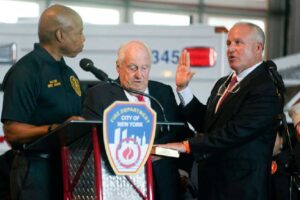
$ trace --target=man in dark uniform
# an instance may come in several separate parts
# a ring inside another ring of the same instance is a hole
[[[118,82],[122,85],[123,88],[132,89],[149,94],[157,99],[164,108],[166,117],[170,121],[182,121],[173,91],[171,86],[155,81],[149,80],[149,76],[151,67],[151,52],[147,46],[142,42],[138,41],[130,41],[122,45],[118,52],[118,58],[116,64],[116,68],[118,72],[119,76]],[[88,90],[84,103],[83,116],[87,119],[99,120],[103,118],[103,110],[116,101],[132,101],[130,102],[140,101],[136,94],[127,92],[127,91],[115,85],[108,83],[101,83]],[[155,189],[155,200],[175,200],[180,199],[180,186],[179,175],[175,159],[163,157],[152,157]],[[179,141],[192,133],[187,126],[179,130],[174,128],[170,131],[160,132],[156,133],[155,139],[154,143],[158,144],[173,141]],[[151,99],[144,97],[145,103],[157,112],[157,121],[163,121],[163,115],[159,105]]]
[[[73,10],[67,7],[60,5],[53,5],[45,10],[40,17],[38,33],[39,37],[39,44],[34,44],[34,50],[23,57],[9,70],[5,77],[3,82],[4,96],[3,108],[1,120],[4,125],[4,131],[6,139],[12,146],[15,156],[10,173],[11,197],[13,199],[47,199],[51,200],[56,199],[62,199],[61,175],[59,161],[59,155],[37,153],[24,151],[24,146],[47,134],[61,123],[67,120],[84,119],[78,116],[81,114],[81,91],[78,79],[76,75],[72,69],[66,65],[63,56],[74,57],[82,51],[85,38],[83,34],[83,25],[81,17]]]

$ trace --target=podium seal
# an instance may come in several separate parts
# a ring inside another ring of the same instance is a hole
[[[103,124],[103,133],[105,150],[110,164],[116,175],[128,175],[137,174],[146,162],[151,151],[155,135],[156,125],[156,112],[153,110],[143,102],[137,102],[133,103],[129,102],[115,102],[104,111]]]

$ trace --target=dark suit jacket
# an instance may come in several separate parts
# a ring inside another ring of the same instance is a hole
[[[128,101],[124,91],[119,87],[112,84],[101,83],[89,89],[84,102],[83,115],[86,119],[97,120],[102,120],[104,110],[115,101]],[[179,190],[179,176],[176,164],[174,159],[165,158],[161,160],[153,162],[155,186],[155,199],[158,200],[175,200],[180,198]],[[148,87],[149,89],[149,94],[151,95],[159,101],[163,107],[168,121],[178,122],[183,121],[172,89],[170,86],[154,81],[149,81]],[[171,131],[167,131],[164,128],[164,132],[158,131],[156,134],[154,143],[164,143],[177,141],[181,141],[191,134],[191,131],[186,127],[179,128],[171,127]],[[151,107],[157,112],[157,121],[163,121],[162,109],[151,99]]]
[[[217,82],[212,91],[206,106],[202,104],[195,98],[183,109],[184,115],[193,126],[202,134],[189,140],[192,153],[199,162],[199,199],[204,200],[269,200],[268,190],[269,190],[270,167],[272,156],[272,151],[279,122],[278,114],[283,111],[277,95],[275,86],[270,77],[264,62],[239,83],[239,89],[236,93],[232,93],[228,95],[219,109],[215,114],[215,108],[219,98],[218,91],[221,86],[225,81],[227,77],[222,78]]]

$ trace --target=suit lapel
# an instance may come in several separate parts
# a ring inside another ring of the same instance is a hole
[[[163,96],[161,95],[159,95],[159,93],[157,89],[158,88],[154,88],[152,83],[151,82],[150,80],[148,86],[149,90],[149,94],[159,101],[162,104],[163,103],[160,98],[161,97]],[[154,102],[151,98],[151,107],[157,114],[157,121],[163,121],[163,118],[161,112],[162,112],[160,108],[157,104],[158,103]]]
[[[128,99],[123,89],[117,86],[113,85],[113,88],[112,86],[110,91],[111,95],[115,100],[120,101],[128,101]]]
[[[208,122],[208,124],[210,120],[211,122],[215,117],[215,109],[218,102],[221,96],[222,95],[217,95],[217,93],[213,96],[210,97],[213,99],[209,100],[207,110],[206,119]]]
[[[228,77],[230,77],[229,76],[222,78],[218,83],[217,81],[216,85],[213,90],[209,100],[207,104],[208,105],[206,115],[206,122],[207,126],[210,126],[210,124],[214,124],[214,123],[216,120],[218,115],[215,112],[216,107],[218,102],[222,95],[222,92],[220,92],[220,89],[223,87],[227,88],[226,87],[228,84]]]

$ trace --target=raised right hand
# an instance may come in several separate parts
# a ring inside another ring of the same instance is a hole
[[[185,49],[181,54],[179,59],[177,68],[176,73],[176,81],[177,91],[180,91],[187,87],[190,81],[194,75],[195,73],[190,70],[190,56],[189,54]]]

